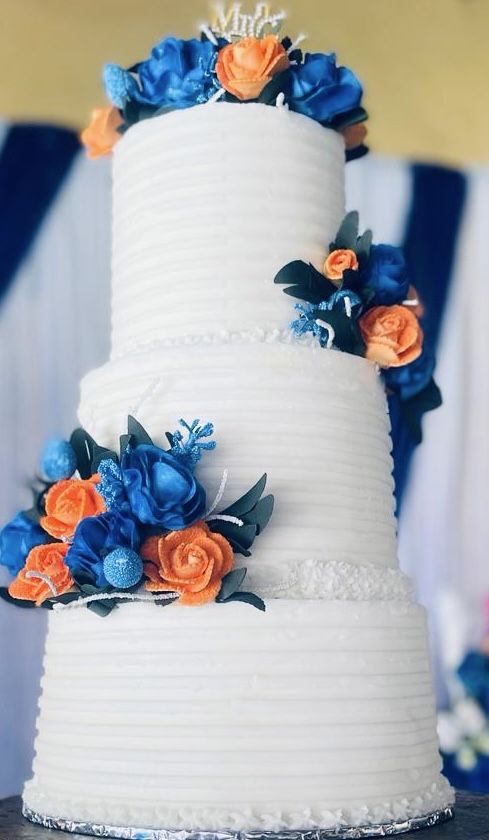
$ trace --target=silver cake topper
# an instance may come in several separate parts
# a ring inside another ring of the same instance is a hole
[[[253,14],[242,13],[241,9],[242,3],[236,2],[227,7],[220,5],[215,6],[215,16],[210,26],[212,33],[216,36],[222,37],[229,41],[235,40],[250,36],[260,38],[265,35],[278,33],[286,16],[285,12],[271,13],[269,4],[261,2],[256,4]]]

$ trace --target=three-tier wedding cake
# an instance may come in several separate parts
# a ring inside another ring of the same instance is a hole
[[[186,837],[182,832],[213,832],[222,838],[243,833],[323,831],[323,836],[363,836],[383,825],[392,834],[439,821],[451,815],[452,793],[440,770],[424,611],[413,602],[410,582],[398,568],[386,385],[400,400],[436,390],[429,373],[424,379],[419,307],[398,248],[372,244],[370,232],[359,235],[356,214],[345,215],[344,158],[365,152],[361,88],[355,76],[330,55],[308,54],[277,34],[280,18],[259,7],[255,15],[222,14],[198,41],[163,40],[147,60],[127,71],[110,64],[104,74],[113,106],[97,112],[83,137],[92,155],[113,151],[112,359],[81,382],[80,428],[69,441],[52,441],[43,458],[45,480],[33,510],[4,529],[3,548],[22,530],[25,552],[7,597],[51,606],[33,775],[24,792],[25,815],[47,825],[110,837]],[[213,419],[218,445],[213,452],[212,424],[199,425],[193,418]],[[246,584],[237,557],[246,555]],[[183,416],[181,431],[164,434]]]

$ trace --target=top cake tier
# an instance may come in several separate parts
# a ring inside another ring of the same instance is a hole
[[[209,103],[136,123],[115,146],[113,168],[113,273],[112,358],[117,358],[147,346],[182,340],[185,336],[272,330],[286,326],[291,316],[290,299],[279,293],[272,279],[282,266],[293,259],[304,259],[320,266],[341,222],[345,210],[344,183],[345,144],[342,135],[284,107],[271,107],[257,103]]]

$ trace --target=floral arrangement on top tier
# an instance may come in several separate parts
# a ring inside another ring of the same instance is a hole
[[[366,358],[379,365],[388,391],[399,397],[402,412],[415,442],[421,442],[421,420],[423,413],[441,405],[441,394],[433,378],[434,357],[423,345],[423,333],[419,320],[423,313],[423,308],[410,281],[402,249],[386,244],[372,244],[372,233],[369,229],[359,236],[359,214],[354,210],[345,217],[334,241],[330,245],[320,272],[311,263],[295,260],[283,267],[273,281],[286,286],[285,293],[304,302],[294,305],[299,316],[289,324],[297,337],[313,334],[322,348],[333,348]]]
[[[43,478],[35,481],[33,508],[19,513],[0,532],[0,562],[15,576],[8,588],[0,588],[0,597],[17,605],[53,607],[79,601],[103,616],[109,613],[122,599],[151,599],[162,605],[176,603],[191,606],[212,602],[244,601],[264,611],[264,602],[252,593],[241,590],[247,568],[235,568],[235,554],[249,555],[254,539],[266,527],[273,511],[273,495],[264,496],[266,474],[242,497],[217,514],[228,476],[225,472],[215,501],[208,507],[205,490],[195,476],[195,467],[204,451],[215,448],[212,424],[179,422],[184,430],[166,434],[170,447],[167,451],[155,445],[143,427],[133,417],[128,418],[128,433],[120,438],[120,454],[98,445],[84,429],[76,429],[69,440],[54,440],[46,447],[42,461]]]
[[[221,101],[238,103],[251,102],[287,107],[343,134],[345,140],[347,160],[366,154],[365,138],[367,113],[361,105],[362,85],[350,69],[336,65],[336,54],[304,53],[298,47],[303,35],[293,42],[287,37],[279,40],[278,33],[285,14],[271,14],[266,3],[258,3],[253,14],[241,13],[241,3],[234,3],[228,11],[218,11],[214,23],[202,26],[200,39],[183,40],[172,37],[165,38],[154,47],[149,58],[126,69],[114,64],[106,64],[103,75],[105,89],[112,106],[93,110],[91,123],[81,135],[90,158],[108,154],[122,134],[135,123],[145,119],[212,101]]]

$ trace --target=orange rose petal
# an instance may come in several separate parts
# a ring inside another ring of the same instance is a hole
[[[46,544],[33,548],[26,559],[26,564],[9,586],[9,593],[16,598],[33,601],[39,606],[45,600],[55,595],[52,588],[47,581],[35,576],[37,572],[48,577],[58,596],[73,588],[74,582],[69,569],[65,563],[64,558],[70,546],[58,544]]]
[[[117,108],[108,105],[107,107],[93,110],[89,126],[81,133],[80,138],[86,149],[87,156],[90,158],[95,158],[111,153],[113,147],[121,138],[118,128],[122,125],[123,121]]]
[[[199,592],[183,592],[179,599],[178,603],[185,606],[196,606],[213,601],[214,601],[221,587],[221,581],[219,580]]]
[[[341,130],[345,143],[346,150],[348,150],[356,148],[362,144],[366,138],[367,134],[367,129],[364,123],[356,123],[356,124],[348,126]]]
[[[147,539],[143,544],[140,549],[140,555],[143,561],[149,561],[152,563],[157,564],[158,560],[158,546],[160,537],[156,536],[152,536]]]

